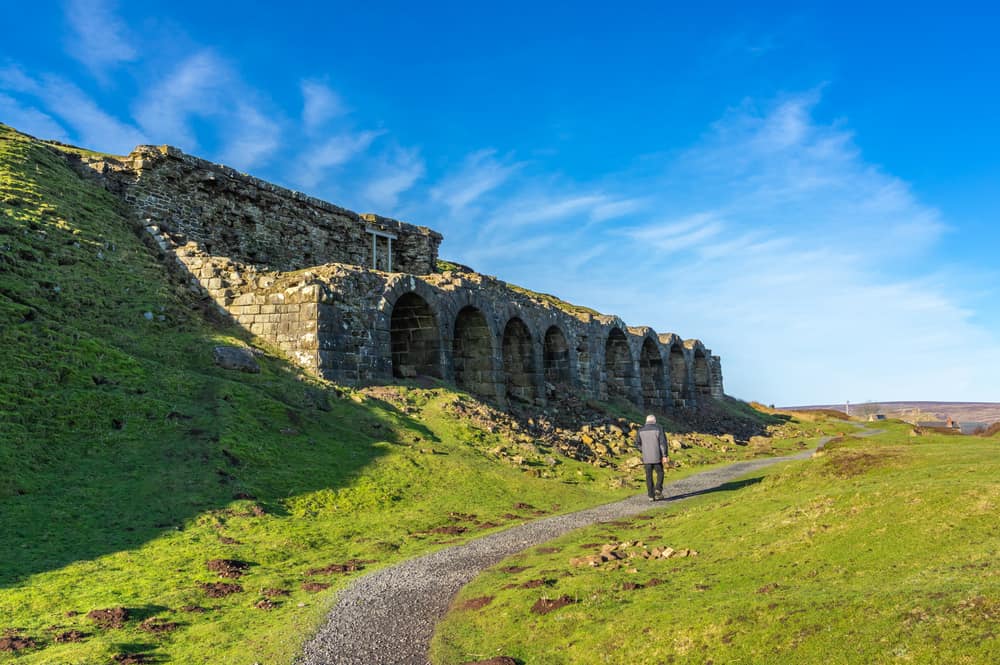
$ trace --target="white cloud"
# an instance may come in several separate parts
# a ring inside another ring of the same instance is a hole
[[[66,48],[71,55],[91,70],[94,75],[103,80],[107,70],[122,63],[136,60],[138,56],[127,27],[115,14],[113,4],[104,0],[69,0],[66,5],[66,17],[72,31],[72,36]]]
[[[444,177],[430,192],[431,199],[443,203],[455,213],[463,209],[484,195],[500,186],[512,176],[522,165],[517,163],[506,164],[497,159],[495,150],[486,149],[477,151],[467,156],[460,169]]]
[[[345,106],[339,95],[332,90],[326,85],[318,81],[306,80],[301,83],[303,102],[302,121],[307,132],[312,133],[319,129],[330,120],[344,114],[346,110]]]
[[[368,130],[355,133],[344,133],[330,138],[307,150],[300,159],[300,165],[294,178],[301,186],[312,187],[322,181],[328,170],[342,165],[354,159],[366,151],[377,138],[385,132],[381,131]]]
[[[22,106],[17,100],[4,94],[0,93],[0,118],[6,124],[20,131],[42,139],[48,139],[66,142],[70,140],[65,130],[54,118],[35,108]]]
[[[165,78],[148,89],[135,105],[133,113],[143,130],[155,139],[156,143],[170,143],[190,152],[198,151],[198,142],[190,121],[192,117],[220,117],[231,109],[232,99],[238,92],[234,77],[229,68],[219,57],[209,51],[201,51],[184,60]]]
[[[364,189],[364,195],[380,214],[390,215],[395,213],[400,194],[412,188],[417,181],[424,175],[426,169],[424,163],[416,149],[396,149],[391,159],[384,161]]]
[[[249,103],[244,102],[237,105],[232,122],[229,123],[225,134],[225,143],[220,153],[220,159],[225,163],[240,169],[248,170],[264,162],[280,148],[281,130],[279,125]]]

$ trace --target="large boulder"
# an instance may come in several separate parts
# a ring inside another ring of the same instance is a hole
[[[259,373],[260,369],[259,365],[250,350],[241,347],[227,346],[216,346],[213,351],[214,360],[217,365],[225,369],[236,370],[252,373]]]

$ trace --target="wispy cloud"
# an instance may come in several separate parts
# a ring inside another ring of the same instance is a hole
[[[500,186],[512,176],[523,165],[516,163],[506,163],[496,158],[496,150],[486,149],[474,152],[467,156],[459,169],[445,176],[429,191],[432,200],[442,203],[455,213],[465,208],[484,195]]]
[[[307,187],[312,187],[323,180],[329,170],[347,163],[368,149],[384,131],[366,130],[354,133],[345,133],[334,136],[308,149],[302,157],[294,179],[301,185]]]
[[[51,116],[35,108],[28,106],[23,106],[10,96],[0,93],[0,119],[7,124],[25,133],[41,138],[63,141],[70,141],[69,137],[64,128]]]
[[[325,84],[314,80],[306,80],[301,83],[303,100],[302,121],[307,132],[312,133],[316,131],[332,119],[342,115],[346,112],[346,108],[340,96]]]
[[[122,63],[134,61],[138,58],[137,50],[133,45],[130,33],[124,22],[116,15],[114,4],[106,0],[69,0],[66,4],[66,18],[71,30],[66,50],[75,58],[82,63],[100,80],[104,81],[108,70]]]
[[[135,104],[133,113],[143,130],[159,142],[170,143],[188,151],[197,151],[198,141],[190,122],[192,117],[218,116],[228,109],[231,101],[226,94],[227,90],[232,91],[233,75],[229,68],[220,58],[210,51],[201,51],[181,62],[166,77],[149,88]]]
[[[53,117],[59,119],[72,130],[75,139],[93,149],[111,152],[126,152],[136,145],[145,142],[145,137],[139,130],[102,110],[95,100],[75,85],[59,77],[48,75],[36,79],[26,74],[15,65],[0,69],[0,87],[25,97],[34,99]],[[57,132],[65,137],[66,132]],[[35,120],[41,119],[36,115]]]
[[[233,122],[229,123],[224,133],[225,142],[219,156],[223,162],[241,169],[248,170],[264,162],[279,150],[282,131],[280,125],[251,104],[245,102],[237,105],[233,117]]]
[[[406,191],[411,189],[414,185],[426,172],[425,164],[416,149],[404,149],[398,148],[392,151],[391,157],[387,158],[381,163],[364,190],[364,195],[369,203],[377,210],[385,211],[384,214],[394,214],[401,194]]]

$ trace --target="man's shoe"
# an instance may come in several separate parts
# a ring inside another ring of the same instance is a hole
[[[649,499],[648,500],[652,502],[657,500],[655,496],[651,496],[647,498]]]
[[[663,499],[662,493],[660,492],[656,492],[653,499],[654,500],[658,501]]]

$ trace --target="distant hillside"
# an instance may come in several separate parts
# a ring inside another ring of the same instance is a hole
[[[971,422],[984,423],[1000,422],[1000,403],[988,402],[947,402],[925,401],[893,401],[889,402],[869,402],[850,405],[850,415],[862,417],[877,413],[883,414],[891,418],[928,421],[952,419],[961,423]],[[845,411],[845,403],[832,405],[813,405],[788,407],[789,410],[807,410],[830,409]]]

